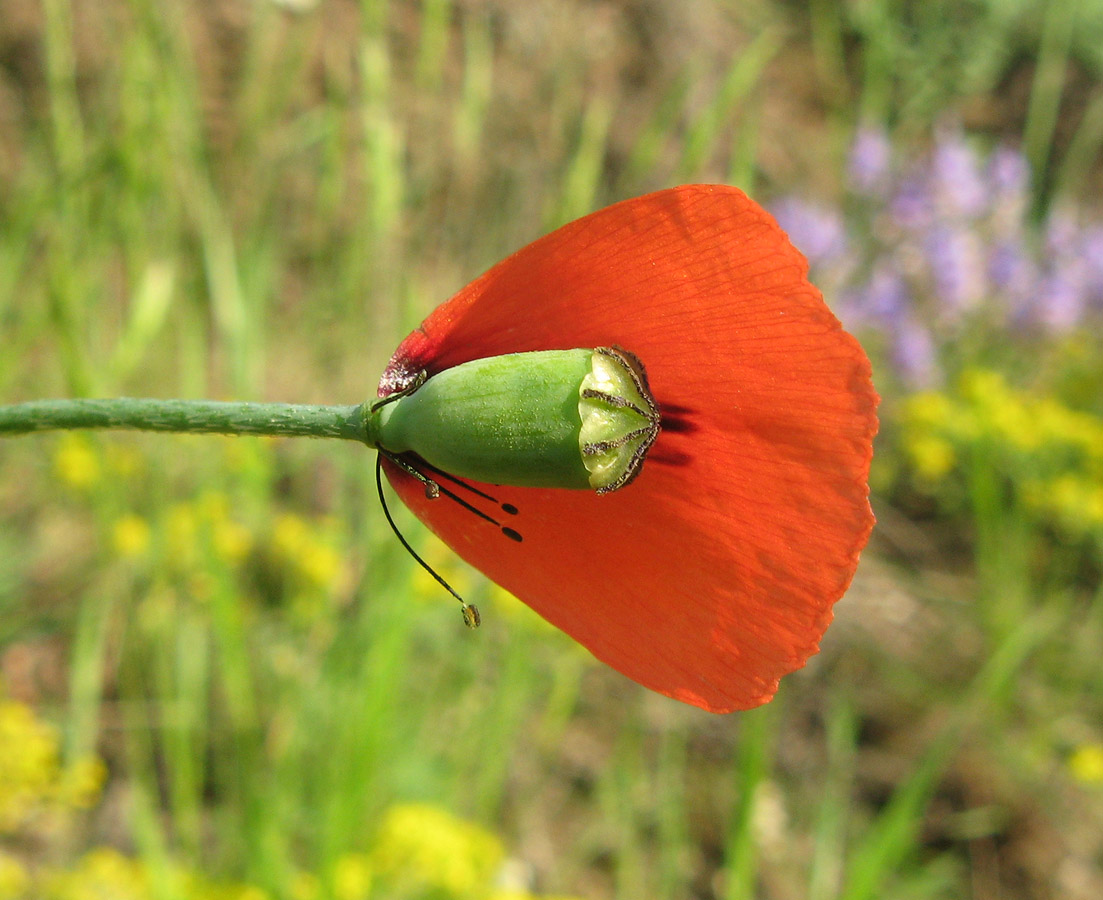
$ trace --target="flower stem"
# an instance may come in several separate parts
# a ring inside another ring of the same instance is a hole
[[[237,435],[296,436],[335,438],[359,441],[370,444],[366,428],[368,405],[330,406],[167,399],[114,398],[110,399],[70,399],[34,401],[0,407],[0,437],[50,430],[92,428]]]

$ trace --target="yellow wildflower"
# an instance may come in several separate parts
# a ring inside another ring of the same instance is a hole
[[[315,874],[307,872],[298,872],[292,876],[289,888],[289,895],[292,900],[321,900],[323,894],[321,882]]]
[[[984,369],[970,369],[963,373],[960,380],[960,389],[962,396],[980,408],[992,407],[1001,404],[1008,399],[1009,389],[1003,374],[992,370]]]
[[[330,587],[336,582],[341,571],[341,558],[335,549],[317,541],[313,541],[305,548],[303,553],[296,559],[296,568],[306,581],[316,587],[323,588]]]
[[[59,783],[59,799],[68,807],[75,809],[86,809],[92,807],[98,800],[107,776],[107,770],[102,760],[94,756],[88,756],[76,760],[65,769]]]
[[[536,895],[524,890],[510,889],[492,892],[486,900],[581,900],[581,898],[571,897],[564,895],[548,895],[542,894]]]
[[[49,900],[133,900],[147,900],[152,897],[149,875],[144,866],[111,848],[99,847],[86,853],[75,868],[69,871],[51,873],[43,878],[44,895]]]
[[[55,729],[38,719],[31,708],[21,703],[0,700],[0,834],[14,833],[30,819],[43,813],[87,808],[97,801],[105,776],[103,763],[95,757],[85,758],[63,768],[60,762],[59,739]]]
[[[461,820],[443,809],[428,804],[407,804],[392,807],[384,816],[375,845],[369,855],[372,869],[380,879],[398,888],[397,893],[413,893],[418,890],[435,889],[455,897],[481,894],[488,891],[504,857],[504,850],[496,836],[475,824]]]
[[[1074,532],[1089,532],[1103,527],[1103,419],[1090,413],[1070,409],[1054,398],[1034,395],[1011,387],[1001,373],[978,369],[964,373],[959,384],[960,402],[938,393],[917,394],[904,403],[904,449],[918,476],[933,482],[949,473],[959,460],[976,457],[974,445],[980,442],[985,450],[985,464],[997,464],[1030,509],[1054,518],[1060,525]]]
[[[919,476],[928,481],[939,481],[953,470],[957,458],[953,445],[945,439],[937,435],[920,433],[911,438],[907,445],[908,453]]]
[[[1073,752],[1068,761],[1068,766],[1071,773],[1077,780],[1090,784],[1103,785],[1103,743],[1083,744]]]
[[[932,391],[915,394],[907,400],[904,411],[906,419],[916,424],[936,427],[944,425],[955,417],[954,403],[944,394]]]
[[[240,562],[253,547],[253,537],[248,528],[231,517],[231,499],[222,491],[206,491],[193,503],[178,503],[169,508],[164,525],[169,556],[180,570],[191,571],[199,565],[199,554],[207,547],[221,561],[232,564]]]
[[[26,869],[18,859],[0,850],[0,900],[17,900],[27,895],[31,879]]]
[[[225,520],[229,518],[232,505],[229,497],[224,491],[209,489],[203,491],[196,500],[196,508],[200,518],[204,521],[211,523]]]
[[[27,817],[43,807],[50,798],[59,774],[58,740],[54,730],[37,719],[31,709],[23,704],[12,701],[0,701],[0,834],[12,833],[18,829]]]
[[[196,879],[199,883],[182,893],[194,900],[271,900],[268,892],[254,885],[242,884],[208,884]]]
[[[1103,526],[1103,485],[1071,473],[1066,473],[1040,485],[1032,485],[1026,497],[1036,507],[1056,515],[1063,526],[1074,532],[1084,532]]]
[[[1021,397],[1009,396],[989,411],[991,426],[995,436],[1005,441],[1009,446],[1024,450],[1035,450],[1050,436],[1043,433],[1040,429],[1033,405]]]
[[[169,557],[180,569],[187,570],[193,568],[196,554],[196,545],[199,527],[199,520],[195,507],[187,503],[178,503],[171,506],[167,513],[165,523],[166,542]]]
[[[321,588],[331,587],[341,574],[342,562],[340,554],[331,546],[319,538],[317,532],[324,527],[317,523],[311,524],[299,516],[288,513],[278,517],[273,531],[272,542],[277,555],[295,574],[310,586]]]
[[[88,438],[78,433],[67,433],[60,440],[53,460],[55,473],[60,480],[70,487],[79,490],[85,490],[95,485],[101,478],[101,467],[99,457]]]
[[[249,529],[240,523],[228,518],[212,523],[212,540],[214,551],[221,560],[227,563],[234,564],[239,563],[247,556],[253,545],[253,536]]]
[[[149,547],[151,538],[150,527],[146,519],[138,515],[130,513],[122,516],[115,522],[112,532],[112,542],[115,552],[121,557],[131,559],[137,558],[145,554]]]
[[[305,521],[299,516],[289,513],[284,513],[277,517],[272,534],[272,540],[274,547],[279,554],[285,558],[292,558],[298,554],[309,540],[309,533]]]
[[[1103,460],[1103,421],[1089,413],[1067,408],[1054,398],[1041,398],[1034,405],[1031,411],[1040,428],[1051,441],[1061,443],[1075,449],[1085,460],[1090,459]]]
[[[368,900],[371,892],[372,875],[370,861],[364,853],[348,853],[338,859],[333,874],[333,895],[336,900]]]

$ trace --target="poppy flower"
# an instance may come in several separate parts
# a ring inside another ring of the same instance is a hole
[[[832,606],[847,589],[873,525],[867,484],[878,403],[866,354],[834,317],[808,278],[806,261],[771,217],[738,189],[692,184],[621,202],[564,226],[506,258],[439,307],[397,348],[379,383],[380,398],[414,397],[438,376],[477,363],[482,379],[496,379],[491,360],[519,354],[592,348],[598,363],[618,366],[630,399],[610,403],[640,416],[640,427],[622,426],[636,442],[616,489],[545,486],[538,477],[457,474],[405,448],[383,454],[382,466],[397,495],[447,546],[615,669],[655,691],[718,713],[750,708],[770,700],[781,677],[805,664],[832,618]],[[587,445],[615,454],[628,445],[623,437]],[[524,409],[528,388],[517,387],[510,401]],[[544,354],[532,359],[563,359],[576,366],[576,355]]]

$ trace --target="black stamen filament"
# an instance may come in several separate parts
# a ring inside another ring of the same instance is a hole
[[[383,454],[379,453],[376,459],[376,481],[378,497],[387,522],[393,532],[403,547],[420,566],[433,577],[435,581],[457,600],[460,602],[465,624],[472,629],[478,627],[481,621],[480,613],[474,604],[468,604],[412,547],[399,530],[390,512],[385,499],[382,483],[382,474],[381,462]],[[388,458],[393,459],[388,453]]]
[[[442,486],[439,480],[429,477],[416,466],[394,454],[379,447],[376,463],[376,483],[379,500],[389,526],[404,548],[411,556],[439,585],[460,602],[465,624],[472,629],[480,626],[481,616],[477,607],[466,602],[413,548],[399,530],[387,506],[382,485],[382,460],[384,456],[402,471],[419,481],[424,487],[427,499],[436,499],[443,495],[477,517],[498,527],[505,536],[517,542],[523,541],[522,535],[514,529],[503,525],[494,518],[448,488]],[[477,496],[498,506],[508,515],[518,515],[518,507],[508,503],[500,503],[492,496],[453,476],[422,461],[423,466],[439,478],[445,479]],[[423,370],[405,387],[372,404],[370,408],[373,413],[381,407],[413,393],[425,383],[428,377],[427,372]]]
[[[440,495],[441,489],[439,484],[426,476],[414,466],[397,456],[387,451],[379,450],[380,454],[385,456],[396,466],[423,484],[425,490],[425,494],[428,499],[437,499]]]
[[[435,476],[445,479],[471,493],[496,505],[508,515],[518,515],[519,509],[512,504],[499,502],[495,497],[454,476],[427,463],[422,462],[423,466]],[[433,481],[439,492],[478,517],[498,527],[505,536],[520,543],[523,539],[521,534],[513,528],[503,525],[493,517],[479,509],[452,491]],[[418,471],[416,476],[424,480],[426,476]],[[402,464],[403,469],[414,468],[408,464]]]

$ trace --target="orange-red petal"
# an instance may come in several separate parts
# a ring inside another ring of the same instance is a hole
[[[565,226],[508,257],[437,309],[400,345],[380,385],[387,394],[422,369],[436,372],[475,358],[521,351],[619,345],[642,359],[665,421],[639,477],[623,490],[601,497],[586,491],[479,486],[520,510],[508,523],[524,536],[518,544],[447,499],[428,500],[419,483],[388,463],[387,475],[404,502],[457,553],[626,676],[662,693],[716,712],[750,708],[770,700],[781,676],[805,664],[832,618],[832,605],[848,587],[873,523],[866,490],[878,404],[867,356],[840,326],[806,276],[807,264],[770,216],[740,191],[724,186],[689,185],[622,202]]]

